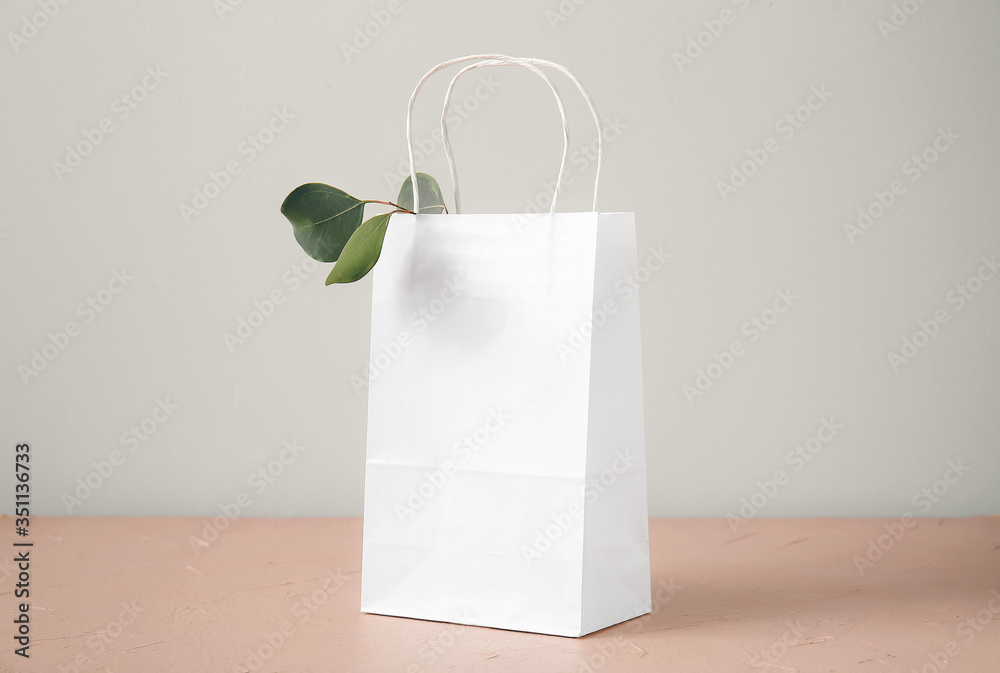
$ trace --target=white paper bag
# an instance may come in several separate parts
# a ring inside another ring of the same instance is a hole
[[[633,213],[552,213],[535,215],[397,214],[391,220],[374,274],[371,349],[372,375],[369,396],[361,608],[365,612],[578,637],[648,612],[651,606],[638,297],[623,293],[624,282],[637,271]],[[414,90],[409,109],[424,80],[442,67],[474,58],[490,65],[559,66],[538,60],[486,55],[453,60],[432,69]]]

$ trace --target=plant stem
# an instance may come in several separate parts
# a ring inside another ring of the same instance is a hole
[[[397,209],[400,212],[412,213],[412,211],[403,208],[397,204],[390,202],[378,200],[367,200],[363,203],[375,203],[390,206]]]
[[[362,203],[375,203],[394,207],[399,212],[414,214],[413,211],[406,209],[399,205],[394,203],[385,201],[377,200],[366,200]],[[442,204],[445,214],[449,213],[448,209],[446,204]]]

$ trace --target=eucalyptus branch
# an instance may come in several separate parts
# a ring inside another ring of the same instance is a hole
[[[296,239],[307,254],[320,261],[338,263],[327,279],[327,284],[353,282],[365,276],[378,260],[390,216],[396,213],[413,213],[414,198],[412,179],[407,177],[395,202],[371,199],[361,200],[337,188],[321,183],[310,183],[302,185],[291,192],[282,204],[281,212],[291,222]],[[424,173],[416,173],[422,213],[448,213],[440,188],[434,178]],[[364,206],[370,202],[395,209],[364,220]]]

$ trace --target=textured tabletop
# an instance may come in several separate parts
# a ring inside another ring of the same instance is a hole
[[[0,519],[0,539],[5,547],[0,572],[4,639],[0,647],[0,670],[63,673],[79,671],[269,672],[598,671],[921,671],[992,673],[1000,668],[1000,516],[959,519],[795,519],[745,521],[734,532],[725,520],[651,519],[653,613],[580,639],[546,636],[359,613],[362,520],[353,518],[295,519],[99,518],[70,517],[34,518],[29,538],[17,538],[12,518]],[[11,623],[17,617],[19,572],[13,551],[29,550],[30,660],[16,655]],[[33,547],[12,546],[27,539]]]

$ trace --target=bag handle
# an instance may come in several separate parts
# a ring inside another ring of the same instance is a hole
[[[597,199],[600,176],[603,164],[605,140],[600,116],[589,94],[577,78],[564,67],[549,61],[532,58],[518,58],[495,54],[482,54],[462,57],[443,62],[429,70],[418,82],[409,99],[406,122],[406,132],[410,170],[412,184],[417,184],[411,123],[412,112],[416,97],[425,82],[438,71],[456,64],[469,61],[498,61],[512,64],[539,67],[549,67],[563,73],[574,83],[584,98],[591,112],[597,127],[599,143],[593,203],[593,211],[597,210]],[[414,189],[414,210],[419,213],[419,189]],[[561,186],[561,173],[559,182],[557,180],[556,194]],[[557,101],[562,109],[557,91]]]
[[[449,112],[452,93],[457,81],[464,73],[477,68],[507,65],[524,67],[534,72],[547,84],[554,96],[560,112],[563,131],[563,152],[555,188],[550,206],[550,214],[555,212],[556,202],[567,164],[570,134],[569,126],[561,96],[551,79],[542,71],[522,59],[515,61],[502,61],[498,60],[482,61],[465,67],[454,76],[449,85],[444,99],[440,124],[443,144],[452,182],[456,214],[461,212],[461,200],[455,162],[446,120]]]

